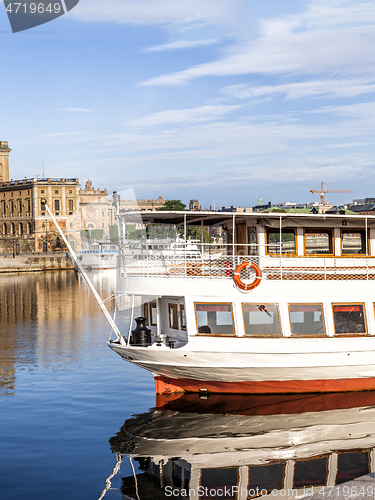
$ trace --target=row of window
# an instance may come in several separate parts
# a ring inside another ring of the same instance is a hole
[[[27,212],[31,212],[31,203],[30,199],[23,200],[25,201],[20,200],[9,200],[7,203],[4,199],[1,203],[2,214],[6,216],[7,210],[9,214],[14,214],[12,213],[17,212],[21,213],[25,210]]]
[[[33,230],[32,229],[32,222],[28,222],[22,223],[21,222],[16,224],[14,223],[3,223],[1,227],[1,234],[4,235],[15,235],[32,234]]]
[[[241,303],[245,335],[257,337],[282,337],[282,328],[280,318],[279,306],[273,303],[263,304]],[[197,333],[203,335],[227,335],[232,336],[236,335],[232,303],[195,303],[195,310]],[[288,312],[290,328],[292,336],[306,336],[310,337],[327,335],[326,323],[322,304],[288,304]],[[367,335],[368,331],[364,303],[341,303],[332,305],[334,331],[335,335]],[[168,324],[170,330],[186,330],[186,323],[185,306],[182,304],[168,303]],[[157,326],[157,307],[155,302],[143,304],[143,312],[147,326]]]
[[[61,200],[59,199],[53,199],[53,210],[56,211],[60,211],[61,209]],[[67,209],[69,212],[73,212],[74,210],[74,199],[67,199]],[[45,211],[46,209],[44,202],[43,204],[44,199],[43,197],[40,201],[40,209],[41,211]]]
[[[285,488],[286,462],[281,461],[268,464],[250,466],[247,488],[250,494],[248,498],[258,497],[255,491],[269,493],[273,490],[281,490]],[[328,465],[329,455],[324,455],[307,459],[298,459],[294,461],[293,480],[293,489],[323,486],[327,485],[329,469]],[[202,500],[214,498],[213,491],[223,490],[226,485],[228,494],[221,497],[229,500],[237,498],[236,491],[239,480],[238,469],[234,467],[215,469],[202,469],[201,473],[200,484],[204,489]],[[337,470],[334,480],[334,485],[339,485],[370,472],[370,450],[357,450],[339,453],[337,459]],[[204,494],[208,491],[209,495]]]
[[[333,229],[304,229],[303,238],[304,244],[303,255],[334,255],[334,244]],[[290,228],[285,228],[281,231],[275,228],[267,228],[266,233],[267,253],[271,255],[280,253],[280,236],[281,238],[281,253],[291,255],[297,255],[297,242],[296,229]],[[340,235],[341,245],[341,255],[366,255],[370,249],[368,233],[366,242],[366,231],[359,229],[341,229]]]
[[[6,197],[6,193],[4,190],[3,195],[3,197]],[[13,197],[14,193],[12,192],[10,192],[10,196]],[[31,194],[30,193],[30,190],[27,190],[27,195]],[[20,197],[22,194],[22,192],[20,191],[18,193]],[[23,192],[25,192],[24,190]]]
[[[242,311],[245,333],[249,336],[282,337],[282,330],[280,319],[279,308],[277,304],[260,304],[242,303]],[[232,303],[195,303],[196,322],[198,334],[227,335],[235,335],[235,330],[232,307]],[[323,336],[327,334],[322,304],[288,304],[289,322],[292,336]],[[334,327],[335,335],[367,335],[367,326],[364,303],[346,304],[332,304]]]

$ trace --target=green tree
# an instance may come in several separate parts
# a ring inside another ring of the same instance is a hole
[[[181,200],[167,200],[169,201],[165,201],[164,205],[162,207],[155,209],[158,211],[182,211],[186,210],[186,205],[181,202]]]

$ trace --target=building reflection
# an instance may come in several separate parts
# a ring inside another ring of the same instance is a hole
[[[103,315],[88,287],[74,270],[54,272],[29,273],[2,276],[0,288],[0,341],[2,347],[0,353],[0,394],[12,395],[14,391],[17,366],[34,366],[47,363],[53,367],[63,363],[68,368],[82,354],[84,347],[84,337],[88,330],[95,332],[94,326],[98,324],[98,316],[102,321]],[[113,294],[114,284],[113,276],[93,276],[100,295],[105,298]]]
[[[208,395],[205,400],[194,394],[188,394],[126,421],[117,435],[110,439],[111,450],[122,458],[138,466],[138,473],[122,477],[121,492],[123,497],[140,500],[174,498],[194,498],[209,499],[216,498],[246,500],[252,498],[296,498],[321,491],[323,487],[339,485],[373,471],[375,467],[375,392],[334,394],[258,396]]]

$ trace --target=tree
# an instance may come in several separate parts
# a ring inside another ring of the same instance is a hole
[[[186,205],[181,202],[181,200],[167,200],[169,201],[165,201],[162,207],[155,209],[158,211],[182,211],[186,210]]]

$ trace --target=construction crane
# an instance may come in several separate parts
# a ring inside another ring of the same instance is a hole
[[[314,194],[316,193],[320,193],[320,203],[323,204],[325,203],[325,194],[328,193],[351,193],[354,191],[352,190],[347,190],[329,189],[331,190],[324,189],[324,184],[325,183],[321,182],[321,190],[310,190],[310,192]]]

